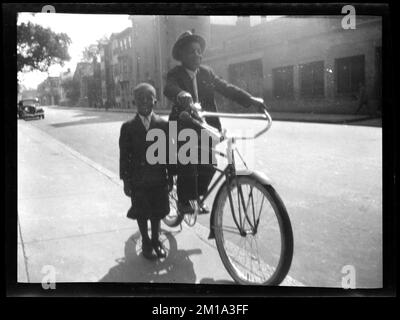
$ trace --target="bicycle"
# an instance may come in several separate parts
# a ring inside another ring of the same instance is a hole
[[[224,170],[215,167],[219,174],[204,196],[190,202],[194,209],[194,213],[184,215],[179,212],[177,204],[176,183],[170,194],[170,213],[162,221],[170,227],[176,227],[184,221],[190,226],[194,226],[202,204],[210,195],[220,182],[222,182],[214,199],[210,216],[210,230],[209,239],[215,239],[217,248],[222,261],[226,269],[235,282],[241,284],[278,285],[283,281],[290,269],[293,253],[293,234],[290,220],[284,203],[272,185],[270,180],[264,173],[249,170],[241,155],[235,146],[236,140],[255,139],[269,130],[272,124],[272,120],[268,112],[264,109],[264,113],[246,114],[235,114],[199,111],[198,114],[202,117],[213,117],[264,120],[268,122],[266,127],[252,136],[244,137],[229,137],[226,131],[218,133],[220,141],[227,141],[226,153],[213,149],[216,154],[227,159],[228,163]],[[235,151],[239,155],[247,170],[236,170],[235,157]],[[262,244],[256,243],[262,237]],[[267,233],[261,237],[259,234],[263,232]],[[206,129],[211,128],[202,126]]]

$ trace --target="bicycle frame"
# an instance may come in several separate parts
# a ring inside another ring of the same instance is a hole
[[[252,136],[242,137],[229,137],[226,135],[226,131],[221,134],[221,141],[227,140],[226,154],[218,151],[213,148],[212,151],[219,155],[228,159],[228,164],[223,171],[215,166],[215,170],[221,173],[208,189],[206,193],[201,199],[196,199],[201,206],[225,176],[225,180],[218,191],[217,196],[222,189],[226,185],[228,189],[228,194],[231,211],[234,222],[239,231],[242,236],[246,235],[246,232],[243,227],[242,218],[242,212],[239,204],[239,219],[237,219],[234,208],[231,190],[231,184],[234,178],[238,175],[253,175],[263,184],[271,184],[270,180],[265,176],[259,173],[251,171],[245,171],[236,172],[234,152],[236,150],[233,146],[236,140],[248,140],[255,139],[270,129],[272,124],[272,120],[268,112],[264,109],[264,114],[236,114],[213,112],[199,112],[200,117],[209,117],[232,118],[240,119],[263,120],[269,121],[268,122],[267,126]],[[258,225],[258,221],[255,220],[254,211],[253,214],[255,223],[254,226],[248,217],[242,190],[237,183],[238,191],[238,196],[244,210],[244,214],[251,228],[253,233],[256,232]],[[209,239],[214,238],[214,232],[213,219],[215,212],[215,205],[213,205],[212,211],[210,217],[210,230]],[[253,199],[252,194],[251,197]]]

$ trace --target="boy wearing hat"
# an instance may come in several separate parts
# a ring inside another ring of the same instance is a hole
[[[173,105],[169,120],[178,122],[178,130],[186,127],[179,119],[179,114],[184,110],[190,107],[192,103],[197,102],[201,104],[203,110],[217,112],[217,108],[215,100],[215,93],[217,92],[245,107],[256,106],[261,110],[266,107],[258,100],[245,91],[225,81],[217,76],[210,67],[201,64],[202,58],[206,45],[205,40],[200,36],[189,31],[185,31],[177,40],[173,47],[172,54],[173,58],[181,63],[168,72],[166,84],[164,90],[164,95],[173,102]],[[178,173],[177,188],[179,203],[179,208],[184,214],[193,211],[188,200],[197,199],[196,188],[199,196],[203,196],[206,192],[215,172],[215,169],[212,164],[198,164],[178,165]],[[221,131],[221,124],[218,118],[212,117],[205,120],[210,125]],[[202,213],[208,212],[208,208],[202,207]],[[196,173],[197,175],[197,189],[196,186]]]
[[[168,123],[152,111],[156,103],[156,92],[153,86],[143,82],[134,88],[135,101],[138,109],[137,115],[132,119],[126,122],[122,125],[119,139],[120,155],[120,177],[123,181],[124,185],[124,193],[131,198],[132,205],[128,212],[127,216],[132,219],[137,220],[142,239],[142,250],[143,256],[147,259],[162,258],[166,257],[166,251],[159,239],[160,220],[169,213],[169,185],[172,177],[168,177],[168,167],[164,164],[157,164],[151,165],[146,158],[146,150],[153,143],[150,141],[146,141],[146,134],[151,129],[162,129],[167,135]],[[147,221],[151,220],[151,239],[149,238]]]

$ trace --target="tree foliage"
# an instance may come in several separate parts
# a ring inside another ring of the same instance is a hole
[[[105,43],[109,41],[108,37],[105,34],[104,36],[97,40],[96,43],[97,44],[92,44],[84,48],[84,50],[82,53],[82,61],[87,62],[92,62],[95,57],[97,59],[100,53],[100,46]]]
[[[18,72],[36,70],[46,72],[51,65],[56,64],[63,66],[65,61],[70,61],[68,50],[71,40],[67,34],[63,33],[55,33],[49,28],[44,28],[41,26],[29,22],[27,23],[23,23],[17,26],[17,64]]]
[[[98,45],[93,44],[84,48],[84,50],[82,53],[82,57],[83,57],[82,61],[87,62],[92,62],[95,57],[97,59],[98,54],[99,56],[99,49]]]

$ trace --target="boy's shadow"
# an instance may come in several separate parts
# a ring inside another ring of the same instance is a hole
[[[110,269],[108,273],[103,278],[98,281],[102,282],[132,282],[155,283],[196,283],[196,275],[194,271],[193,264],[189,257],[192,254],[202,254],[200,249],[187,250],[178,250],[176,238],[173,236],[177,232],[172,233],[168,231],[162,230],[160,239],[167,250],[168,255],[165,259],[157,260],[146,260],[141,253],[141,239],[139,231],[133,234],[125,243],[125,257],[115,260],[118,264]]]

